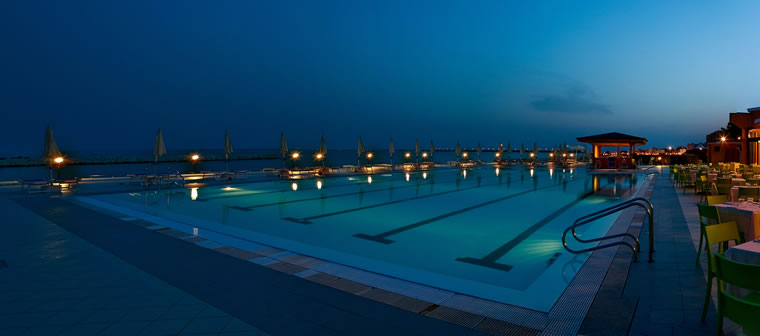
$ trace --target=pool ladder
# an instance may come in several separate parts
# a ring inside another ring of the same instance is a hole
[[[637,262],[640,249],[639,239],[628,232],[590,239],[583,239],[578,236],[575,229],[581,226],[616,213],[631,207],[639,207],[645,209],[648,215],[649,227],[649,257],[648,262],[654,262],[653,258],[654,248],[654,233],[653,229],[654,213],[654,207],[650,201],[641,197],[636,197],[610,207],[595,212],[578,218],[571,226],[564,230],[562,237],[562,243],[566,250],[575,254],[589,252],[605,248],[623,245],[631,248],[634,254],[634,261]],[[581,243],[591,243],[604,241],[612,239],[628,237],[634,240],[635,246],[628,242],[622,239],[618,241],[607,243],[584,249],[576,250],[569,248],[566,240],[568,232],[572,232],[573,239]]]

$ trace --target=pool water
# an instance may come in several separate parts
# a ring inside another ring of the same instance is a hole
[[[430,286],[540,311],[548,312],[590,254],[570,254],[561,245],[561,232],[578,217],[611,205],[631,196],[642,180],[633,175],[591,175],[584,169],[510,167],[498,169],[484,166],[467,170],[444,168],[426,172],[393,173],[298,180],[278,180],[253,183],[80,197],[84,200],[181,222],[199,229],[217,232],[350,266]],[[617,217],[611,216],[579,229],[580,236],[593,237],[604,235]]]

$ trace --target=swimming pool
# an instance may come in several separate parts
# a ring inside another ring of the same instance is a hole
[[[572,255],[561,246],[561,233],[576,218],[630,197],[642,180],[633,175],[591,175],[583,168],[568,169],[540,167],[534,169],[520,166],[497,169],[485,166],[467,170],[444,168],[426,172],[395,173],[298,180],[280,180],[243,184],[204,186],[181,189],[88,196],[82,200],[177,221],[199,229],[217,232],[350,266],[443,289],[544,312],[548,312],[590,254]],[[579,233],[588,237],[605,235],[615,220],[613,216],[584,227]]]

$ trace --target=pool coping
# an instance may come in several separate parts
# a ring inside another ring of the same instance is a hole
[[[128,216],[115,210],[75,200],[77,204],[153,231],[192,243],[226,255],[304,279],[416,313],[462,326],[494,334],[573,334],[577,333],[594,299],[619,248],[602,249],[592,253],[548,313],[453,292],[352,267],[280,249],[261,243],[255,243],[231,236],[219,237],[203,232],[207,237],[187,233],[175,228],[192,226],[179,222],[162,218],[158,220]],[[643,210],[630,209],[621,213],[605,235],[628,231],[631,226],[640,226],[645,220]],[[655,180],[645,176],[645,180],[636,192],[636,196],[651,197]]]

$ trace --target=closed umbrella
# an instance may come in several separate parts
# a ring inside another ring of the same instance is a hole
[[[415,155],[417,159],[418,162],[419,160],[420,148],[419,144],[419,140],[417,138],[415,148]]]
[[[286,138],[283,131],[281,133],[280,152],[282,157],[282,161],[283,167],[284,168],[285,163],[285,159],[287,155],[288,151],[288,147],[287,145]]]
[[[50,162],[51,162],[57,157],[61,156],[61,153],[54,138],[52,128],[48,125],[45,136],[45,147],[44,151],[43,158]]]
[[[229,157],[233,150],[230,139],[229,133],[226,129],[225,132],[225,147],[224,149],[226,162],[227,170],[229,170]]]
[[[43,157],[48,163],[50,167],[50,178],[52,182],[53,176],[52,170],[55,158],[60,157],[61,153],[54,138],[52,128],[48,125],[45,136],[45,146],[44,150]]]
[[[154,163],[157,163],[159,158],[162,156],[166,155],[166,148],[162,133],[162,131],[159,127],[155,141],[154,150]]]
[[[393,163],[392,158],[394,151],[395,151],[392,139],[392,137],[389,141],[389,156],[391,167]]]
[[[358,141],[357,158],[357,166],[361,165],[360,164],[360,158],[361,156],[365,151],[362,140],[361,136],[360,136]]]

